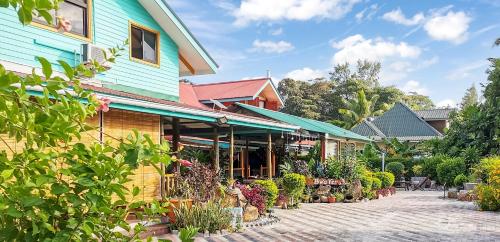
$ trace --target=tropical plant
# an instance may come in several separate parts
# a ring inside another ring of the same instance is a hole
[[[343,193],[337,192],[336,191],[333,195],[335,196],[337,202],[343,202],[345,197]]]
[[[284,163],[279,165],[279,169],[281,174],[284,174],[293,173],[293,166],[290,161],[285,161]]]
[[[305,176],[300,174],[295,173],[291,173],[283,176],[283,187],[285,192],[288,197],[292,198],[292,204],[294,204],[293,198],[294,199],[298,199],[302,194],[305,188]]]
[[[385,109],[378,110],[374,110],[376,102],[379,97],[378,95],[373,95],[369,101],[366,97],[364,90],[360,89],[357,93],[357,98],[352,100],[344,100],[344,105],[345,103],[346,108],[339,109],[339,111],[343,116],[347,126],[345,127],[349,128],[354,126],[360,123],[367,118],[372,116],[376,116],[382,114]]]
[[[478,196],[478,200],[476,202],[482,210],[493,211],[500,211],[500,156],[495,157],[485,158],[481,160],[481,161],[474,170],[474,176],[482,179],[483,183],[478,185],[475,190],[475,192]]]
[[[210,165],[206,165],[201,163],[197,161],[191,163],[191,167],[181,174],[181,176],[178,181],[180,185],[184,184],[186,185],[177,190],[185,194],[185,197],[190,198],[196,201],[204,202],[214,198],[218,193],[221,184],[220,175],[215,169],[212,169]]]
[[[395,177],[392,173],[388,172],[375,172],[374,175],[377,178],[381,181],[381,184],[382,188],[387,188],[391,187],[394,183],[395,179]]]
[[[326,164],[326,173],[328,178],[335,179],[339,179],[343,178],[342,175],[342,163],[338,160],[333,157],[331,157],[327,159]]]
[[[194,238],[197,234],[199,230],[200,229],[192,226],[189,226],[185,228],[181,228],[179,231],[179,238],[181,241],[182,242],[194,242]]]
[[[412,170],[415,176],[421,176],[423,171],[423,169],[422,165],[414,165],[412,168]]]
[[[247,200],[250,205],[254,206],[258,209],[259,213],[260,214],[264,214],[266,210],[267,201],[266,196],[266,191],[259,185],[256,184],[252,186],[240,185],[238,185],[238,187],[241,191],[243,195]]]
[[[121,140],[105,133],[106,137],[115,138],[118,143],[113,146],[96,140],[93,144],[83,143],[80,139],[94,129],[85,123],[99,111],[108,111],[109,100],[100,99],[80,86],[80,80],[93,77],[106,69],[97,61],[72,67],[64,61],[57,61],[64,76],[55,76],[51,63],[43,57],[37,57],[42,69],[42,77],[34,72],[27,76],[7,71],[0,64],[0,139],[8,149],[0,152],[0,241],[48,241],[86,241],[90,240],[109,241],[131,240],[115,230],[118,226],[129,232],[131,227],[125,222],[126,215],[130,209],[141,209],[150,216],[165,212],[159,202],[152,202],[148,208],[137,196],[141,191],[138,187],[128,190],[124,185],[129,181],[134,169],[141,165],[155,167],[160,172],[159,164],[168,165],[170,161],[168,144],[156,145],[149,136],[141,136],[136,132]],[[27,1],[23,0],[2,0],[0,4],[2,8],[15,8],[20,22],[25,25],[29,24],[35,16],[41,16],[49,23],[54,22],[50,13],[62,0]],[[109,54],[105,55],[105,62],[113,63],[124,47],[109,48]],[[4,140],[7,136],[16,141],[16,150]],[[42,95],[34,97],[30,95],[33,89],[41,90]],[[135,226],[135,236],[144,229],[142,224]],[[138,217],[143,220],[142,213],[137,212]]]
[[[175,218],[176,218],[173,227],[179,229],[193,227],[198,228],[201,232],[208,231],[214,233],[219,230],[229,229],[231,226],[232,214],[230,210],[224,207],[220,201],[214,200],[210,200],[205,203],[197,203],[193,204],[190,208],[184,204],[177,208],[174,208]]]
[[[303,160],[295,160],[293,163],[293,168],[294,173],[302,174],[302,175],[306,176],[310,176],[311,174],[310,169],[309,171],[309,166],[307,162]]]
[[[436,169],[439,182],[444,185],[447,186],[453,185],[455,177],[466,172],[466,168],[465,163],[463,158],[458,157],[456,158],[450,158],[446,159],[443,163],[439,164]]]
[[[276,202],[277,197],[279,192],[278,188],[276,184],[273,180],[258,180],[253,183],[258,185],[264,189],[266,201],[266,208],[268,209],[273,207]]]
[[[403,176],[404,175],[405,167],[402,162],[391,162],[386,165],[386,170],[394,175],[396,179],[400,180]]]
[[[456,187],[463,187],[466,182],[468,181],[468,177],[467,176],[463,174],[461,174],[457,175],[454,179],[454,182],[453,182]]]
[[[422,165],[422,175],[426,176],[433,180],[437,180],[438,176],[437,173],[437,169],[438,165],[442,163],[447,159],[449,159],[449,157],[445,155],[436,155],[430,157],[424,158],[421,165]]]
[[[377,190],[382,188],[382,182],[379,178],[375,177],[372,177],[372,188],[373,190]]]

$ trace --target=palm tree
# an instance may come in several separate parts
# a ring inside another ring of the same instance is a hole
[[[339,109],[339,113],[344,114],[344,119],[346,126],[346,128],[350,128],[364,121],[366,118],[379,115],[385,111],[384,109],[380,110],[374,110],[376,103],[379,97],[378,95],[374,95],[370,100],[367,100],[364,90],[360,89],[357,93],[357,98],[349,101],[343,100],[346,107],[345,109]]]

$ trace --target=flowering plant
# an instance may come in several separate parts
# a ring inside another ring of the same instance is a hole
[[[265,191],[261,186],[257,185],[253,185],[252,187],[238,184],[235,185],[241,190],[241,191],[243,195],[248,201],[249,203],[257,208],[260,214],[264,214],[266,207],[266,202]]]

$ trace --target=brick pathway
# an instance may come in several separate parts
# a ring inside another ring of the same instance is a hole
[[[443,192],[427,192],[399,192],[393,197],[363,203],[347,204],[303,204],[299,210],[277,210],[276,214],[281,218],[281,222],[271,227],[248,229],[241,233],[236,233],[224,236],[195,240],[199,241],[352,241],[500,241],[500,213],[476,211],[475,204],[453,200],[445,200],[438,198]]]

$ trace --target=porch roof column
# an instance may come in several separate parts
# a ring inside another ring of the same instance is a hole
[[[272,179],[272,137],[271,132],[268,133],[267,142],[267,173],[268,179]]]
[[[229,137],[230,141],[229,148],[229,178],[230,180],[234,180],[234,133],[233,126],[230,126],[230,132]]]
[[[214,159],[213,163],[214,169],[218,172],[220,169],[220,153],[219,144],[219,138],[218,127],[214,128],[214,139],[213,143],[214,143],[213,147],[214,151]]]

